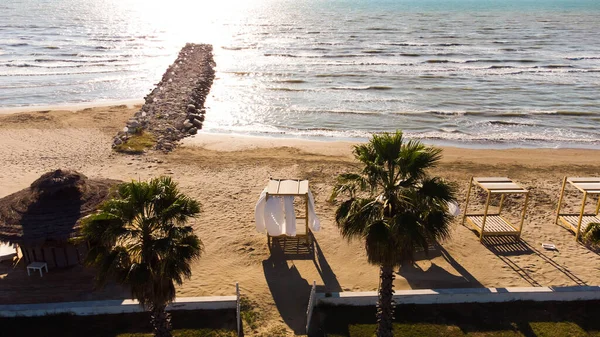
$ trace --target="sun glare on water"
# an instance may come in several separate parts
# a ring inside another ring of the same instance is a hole
[[[203,43],[209,43],[216,46],[226,44],[231,34],[227,23],[242,19],[248,11],[260,4],[262,0],[130,0],[110,0],[111,5],[128,7],[138,13],[141,20],[146,23],[152,25],[153,29],[160,33],[166,33],[169,37],[168,43],[178,45],[188,42]]]

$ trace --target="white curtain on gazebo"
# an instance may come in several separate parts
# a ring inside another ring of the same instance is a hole
[[[271,236],[278,236],[283,235],[292,236],[296,236],[296,216],[294,210],[294,196],[270,196],[266,200],[267,190],[265,187],[258,200],[255,209],[255,214],[256,228],[259,233],[267,233]],[[308,193],[308,216],[309,228],[313,231],[320,231],[320,222],[315,212],[314,199],[310,190]]]

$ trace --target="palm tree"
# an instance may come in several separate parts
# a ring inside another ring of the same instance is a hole
[[[361,172],[340,174],[331,196],[331,202],[341,194],[348,196],[337,208],[335,217],[342,236],[350,240],[354,238],[364,239],[367,256],[369,263],[380,266],[380,280],[377,313],[377,337],[393,336],[392,325],[394,312],[393,295],[394,267],[400,267],[405,262],[414,262],[413,254],[415,250],[422,249],[427,253],[429,244],[449,237],[451,216],[448,210],[448,203],[455,201],[455,187],[439,178],[429,178],[425,170],[436,165],[441,158],[441,150],[431,147],[427,147],[418,141],[411,140],[405,141],[401,131],[373,136],[368,143],[354,146],[354,155],[364,167]]]
[[[130,287],[132,296],[138,300],[142,307],[150,309],[155,336],[164,337],[171,335],[170,315],[165,312],[166,305],[175,299],[175,283],[181,285],[184,277],[189,278],[191,274],[190,264],[192,260],[198,258],[202,251],[202,241],[194,234],[191,226],[186,226],[186,222],[200,212],[200,203],[180,193],[175,182],[169,177],[152,178],[149,182],[132,182],[119,185],[117,195],[100,206],[99,212],[86,219],[82,227],[83,238],[89,243],[90,247],[85,262],[98,268],[97,281],[103,286],[109,277],[114,277],[117,281]]]

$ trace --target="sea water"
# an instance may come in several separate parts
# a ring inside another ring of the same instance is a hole
[[[372,133],[402,129],[410,137],[462,146],[503,147],[507,146],[600,148],[600,1],[594,0],[229,0],[212,1],[88,0],[0,0],[0,108],[141,99],[153,88],[185,42],[213,44],[217,75],[207,104],[205,131],[319,139],[364,139]]]

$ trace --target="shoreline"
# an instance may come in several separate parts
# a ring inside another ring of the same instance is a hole
[[[521,143],[502,143],[491,141],[485,143],[481,142],[459,141],[447,139],[438,139],[410,137],[409,138],[419,140],[428,145],[444,148],[455,148],[473,150],[550,150],[599,151],[600,146],[588,146],[580,143],[572,144],[563,144],[559,146],[548,144],[545,146],[538,146]],[[0,107],[0,116],[12,115],[22,113],[35,113],[37,112],[46,113],[54,111],[63,111],[76,113],[91,109],[97,110],[105,108],[112,108],[120,106],[125,106],[129,109],[139,106],[140,108],[145,103],[144,99],[132,99],[128,100],[101,101],[77,103],[68,103],[61,105],[49,105],[14,107]],[[327,137],[307,137],[301,138],[296,136],[276,134],[271,135],[263,134],[259,135],[248,133],[216,132],[209,130],[202,130],[201,133],[222,137],[239,137],[242,139],[266,139],[258,143],[293,143],[297,141],[316,142],[321,142],[329,144],[338,143],[354,144],[365,142],[368,140],[358,138],[354,139]],[[187,138],[182,142],[188,143]],[[210,119],[210,113],[206,116]],[[134,117],[132,113],[129,117]]]
[[[541,148],[480,149],[435,145],[443,150],[442,162],[476,162],[480,164],[489,164],[494,165],[502,163],[529,165],[563,165],[571,163],[577,165],[600,165],[599,149],[581,149],[561,148],[557,149]],[[299,150],[302,154],[312,154],[337,157],[353,158],[352,153],[353,146],[362,142],[338,141],[324,141],[304,139],[266,137],[230,134],[208,133],[202,132],[194,136],[186,138],[182,141],[182,148],[195,147],[217,152],[236,152],[252,150],[260,150],[278,148],[291,148]]]
[[[95,101],[91,102],[69,103],[50,105],[34,105],[14,107],[0,107],[0,116],[21,113],[30,113],[42,111],[46,112],[51,111],[71,111],[75,112],[91,108],[101,108],[121,105],[125,105],[130,108],[134,106],[144,104],[144,99],[127,99],[125,100],[117,100]]]

